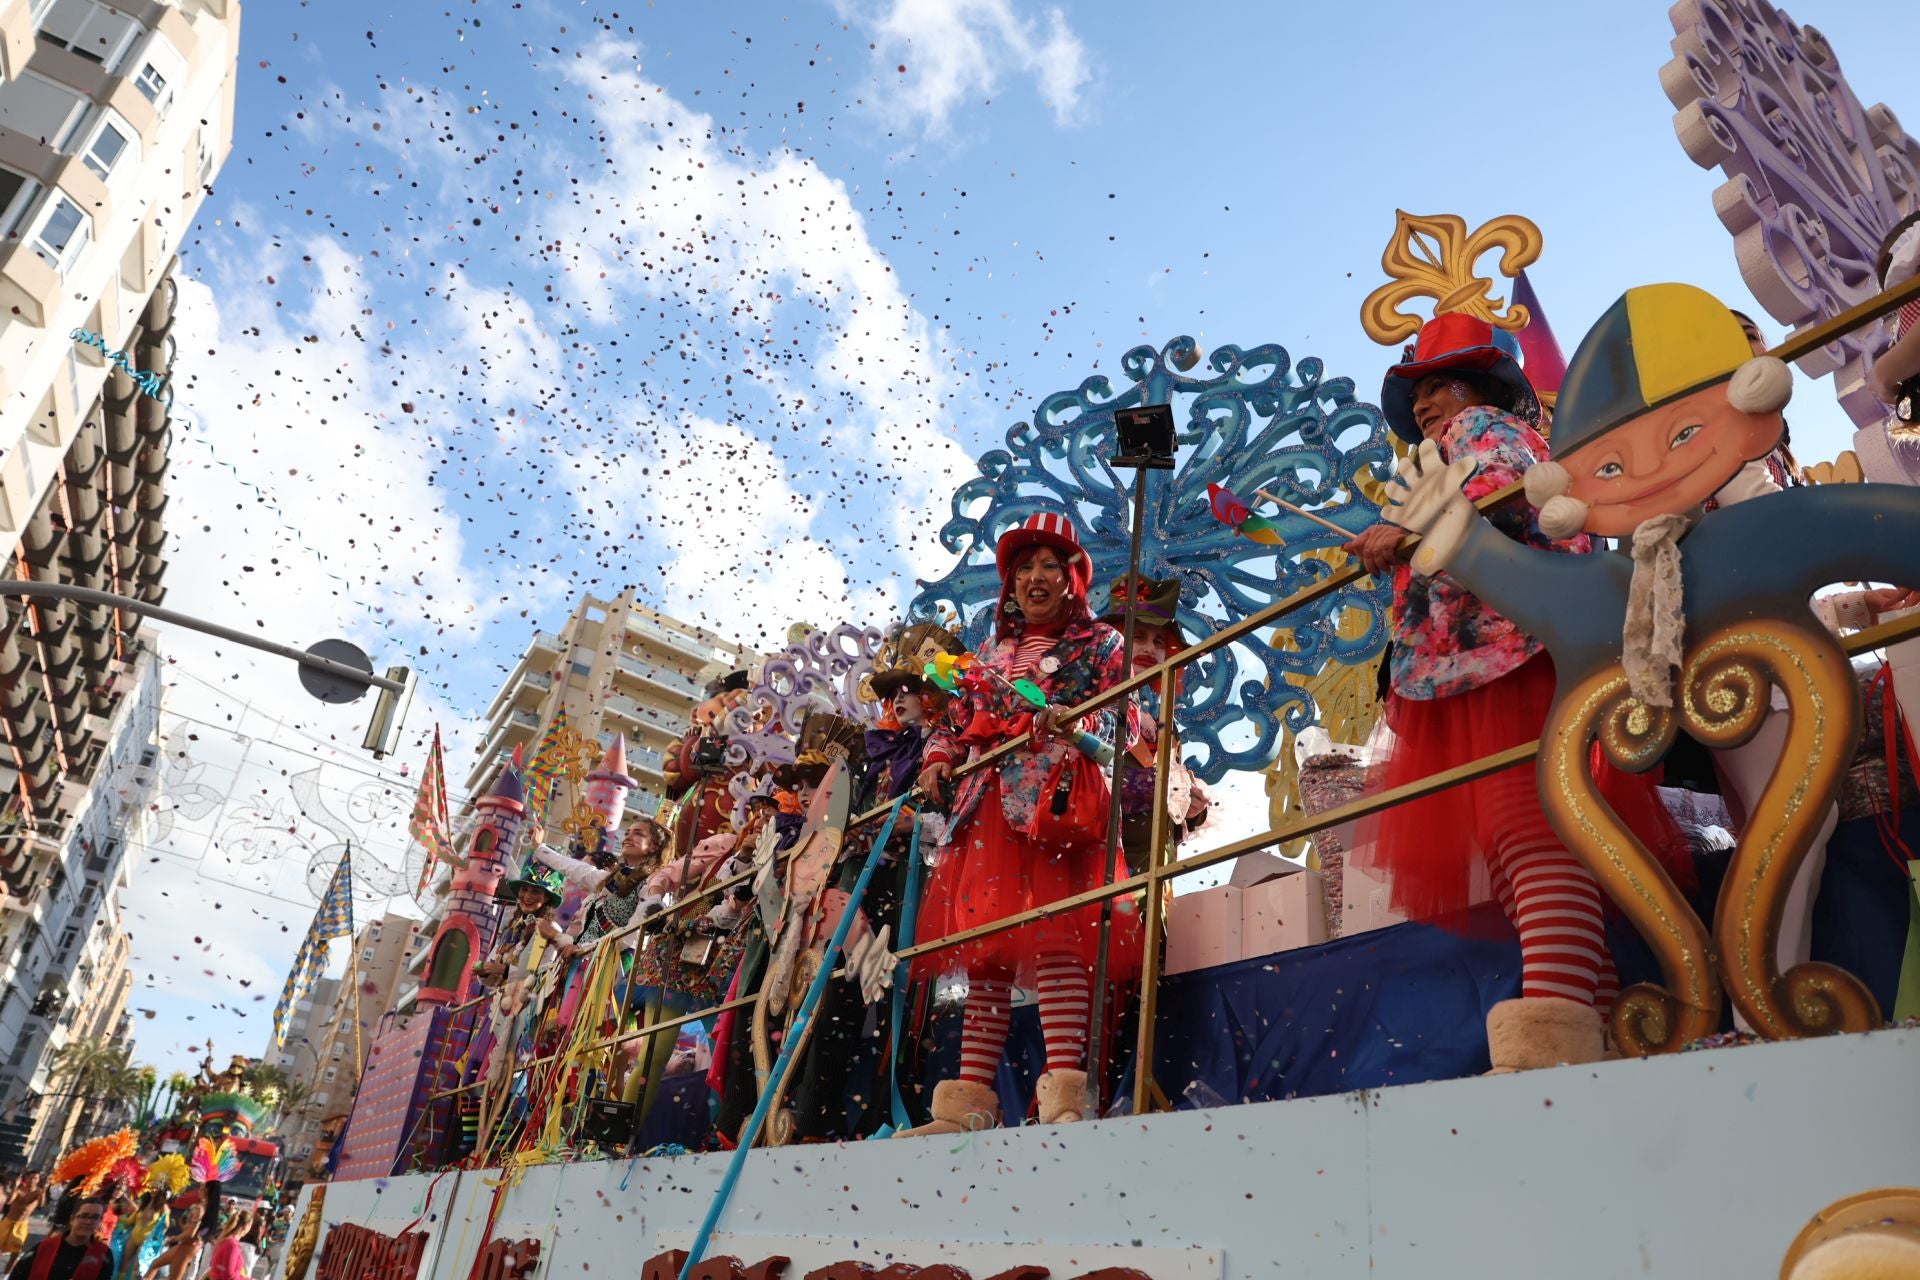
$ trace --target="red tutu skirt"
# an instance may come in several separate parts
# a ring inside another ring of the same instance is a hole
[[[928,878],[916,924],[916,943],[928,942],[1082,893],[1105,883],[1105,849],[1098,843],[1058,851],[1037,849],[1028,837],[1009,826],[1003,814],[999,778],[989,779],[973,812],[955,834]],[[1003,975],[1022,985],[1031,985],[1039,959],[1063,955],[1080,956],[1091,973],[1098,949],[1100,906],[1094,903],[915,959],[914,980],[962,974]],[[1139,978],[1143,949],[1138,903],[1130,895],[1115,899],[1108,962],[1109,981],[1124,982]]]
[[[1348,862],[1389,883],[1393,908],[1410,919],[1434,921],[1460,916],[1476,899],[1488,896],[1490,855],[1498,832],[1507,826],[1516,793],[1538,806],[1530,763],[1397,806],[1358,822]],[[1367,795],[1401,786],[1539,737],[1554,699],[1557,678],[1550,658],[1543,653],[1489,684],[1455,695],[1423,701],[1390,695],[1385,712],[1394,741],[1375,757],[1367,779]],[[1694,879],[1688,843],[1657,794],[1658,770],[1637,776],[1614,767],[1594,744],[1592,766],[1598,788],[1608,804],[1684,890]],[[1511,775],[1524,776],[1524,789],[1512,786]]]

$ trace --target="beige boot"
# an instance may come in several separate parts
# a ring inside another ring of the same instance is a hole
[[[1081,1121],[1086,1103],[1087,1074],[1082,1070],[1058,1069],[1044,1072],[1036,1081],[1036,1098],[1039,1124],[1065,1124]]]
[[[940,1081],[935,1087],[931,1107],[933,1119],[926,1124],[894,1132],[893,1138],[967,1133],[998,1126],[997,1093],[990,1087],[963,1080]]]
[[[1601,1019],[1593,1007],[1562,999],[1537,997],[1506,1000],[1494,1005],[1486,1018],[1492,1070],[1487,1074],[1500,1074],[1567,1064],[1599,1062],[1604,1054]]]

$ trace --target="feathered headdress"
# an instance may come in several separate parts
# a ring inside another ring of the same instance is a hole
[[[188,1163],[181,1155],[170,1153],[161,1156],[148,1167],[146,1187],[150,1190],[165,1189],[172,1195],[176,1195],[184,1189],[190,1180]]]
[[[145,1163],[133,1155],[116,1161],[106,1174],[104,1184],[114,1196],[134,1195],[143,1187],[147,1172]]]
[[[55,1166],[52,1177],[55,1183],[77,1182],[79,1194],[84,1198],[96,1194],[117,1163],[132,1156],[137,1148],[137,1141],[131,1129],[123,1129],[109,1136],[93,1140],[66,1154]]]
[[[239,1162],[231,1142],[223,1139],[216,1145],[212,1139],[202,1137],[196,1144],[188,1167],[191,1178],[196,1183],[223,1182],[231,1180],[239,1170]]]

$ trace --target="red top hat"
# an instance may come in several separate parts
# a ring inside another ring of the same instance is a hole
[[[1456,370],[1486,373],[1522,393],[1514,415],[1538,424],[1537,396],[1518,362],[1519,343],[1513,334],[1477,317],[1458,311],[1438,314],[1420,328],[1417,341],[1400,363],[1388,369],[1381,396],[1381,411],[1394,432],[1414,445],[1423,438],[1413,415],[1413,387],[1422,378],[1433,373]]]

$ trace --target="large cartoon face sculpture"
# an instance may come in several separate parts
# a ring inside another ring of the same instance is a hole
[[[1647,518],[1693,510],[1727,484],[1747,463],[1764,457],[1779,443],[1785,424],[1781,411],[1791,393],[1791,372],[1776,358],[1754,355],[1739,323],[1723,304],[1692,285],[1666,284],[1630,289],[1590,330],[1573,357],[1556,409],[1554,461],[1528,471],[1528,495],[1541,509],[1541,527],[1554,537],[1583,532],[1612,537],[1630,536]]]

